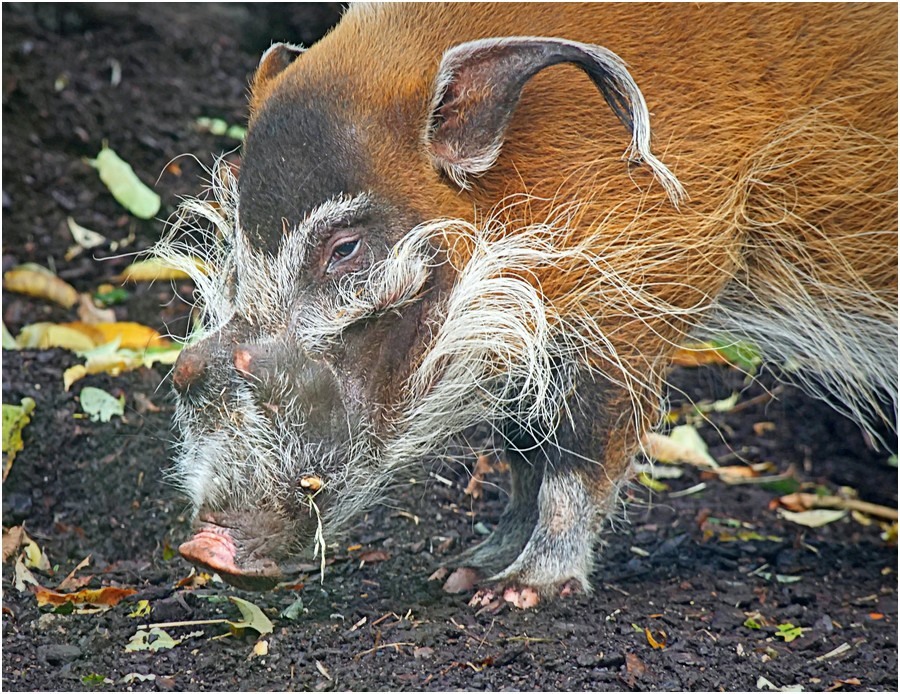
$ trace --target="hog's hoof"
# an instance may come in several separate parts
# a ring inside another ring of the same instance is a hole
[[[469,606],[484,611],[496,612],[505,603],[520,609],[530,609],[536,606],[549,597],[566,598],[584,592],[585,588],[580,580],[576,578],[571,578],[552,588],[531,586],[513,583],[493,588],[485,588],[478,590],[469,602]]]

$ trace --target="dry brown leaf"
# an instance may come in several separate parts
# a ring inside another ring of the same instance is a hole
[[[634,678],[641,679],[647,674],[647,668],[635,653],[626,653],[625,656],[626,671]]]
[[[24,555],[19,555],[15,564],[15,576],[14,587],[19,592],[24,592],[27,588],[27,583],[39,587],[39,583],[25,564],[25,560]]]
[[[760,476],[757,471],[750,467],[742,465],[737,465],[733,466],[725,466],[717,468],[713,471],[724,483],[731,483]]]
[[[86,589],[71,593],[63,593],[40,587],[34,590],[35,595],[39,606],[57,606],[69,603],[80,605],[86,604],[109,607],[115,606],[123,599],[136,593],[137,590],[130,588],[121,588],[108,586],[97,589]]]
[[[800,512],[815,509],[836,509],[857,511],[885,519],[897,521],[898,517],[897,509],[859,500],[831,495],[821,495],[799,492],[780,497],[779,502],[786,508],[795,512]]]
[[[487,474],[493,471],[490,456],[486,455],[480,455],[477,459],[470,479],[465,489],[465,493],[475,499],[477,499],[481,497],[484,478]]]
[[[186,588],[191,589],[203,587],[208,584],[212,577],[209,573],[197,572],[192,568],[190,574],[176,582],[175,587],[178,588]]]
[[[5,562],[16,553],[19,548],[23,545],[27,538],[24,528],[24,526],[14,526],[5,531],[2,538],[2,561]]]
[[[116,321],[115,311],[111,308],[105,309],[98,308],[94,302],[90,294],[85,292],[80,294],[77,313],[81,322],[89,325],[93,325],[99,323],[112,323]]]
[[[710,346],[702,344],[695,345],[687,345],[677,349],[673,357],[672,363],[677,366],[694,367],[712,364],[729,364],[730,362],[718,351],[714,348]]]
[[[29,264],[10,270],[4,274],[4,286],[6,290],[24,294],[37,298],[48,300],[70,309],[78,300],[78,292],[69,284],[55,275],[49,270],[38,265]]]
[[[89,555],[79,563],[60,583],[57,587],[57,591],[63,591],[68,592],[80,589],[90,581],[94,576],[90,575],[76,578],[75,574],[80,570],[87,567],[90,563],[91,555]]]

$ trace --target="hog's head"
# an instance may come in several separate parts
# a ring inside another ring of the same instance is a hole
[[[468,178],[487,172],[498,156],[506,127],[525,82],[543,66],[576,61],[600,85],[617,114],[635,128],[634,150],[651,157],[640,137],[644,103],[618,60],[560,40],[516,39],[480,40],[430,54],[428,64],[387,63],[349,52],[334,34],[308,53],[277,43],[263,57],[252,88],[250,124],[238,175],[225,164],[213,171],[213,201],[190,200],[157,252],[185,268],[195,280],[203,324],[184,349],[172,373],[180,438],[173,478],[188,496],[195,512],[195,535],[180,548],[184,556],[244,588],[267,588],[290,575],[292,558],[317,550],[383,494],[397,470],[447,442],[451,436],[482,420],[552,418],[562,396],[554,387],[565,341],[553,334],[553,313],[535,279],[536,269],[567,257],[552,233],[509,233],[478,216],[491,211],[466,193]]]

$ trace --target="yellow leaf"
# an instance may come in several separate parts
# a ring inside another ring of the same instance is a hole
[[[24,546],[25,562],[25,566],[30,569],[36,569],[42,571],[49,571],[51,568],[50,562],[37,544],[32,539],[28,538]]]
[[[148,282],[169,280],[190,279],[189,275],[182,270],[172,266],[160,259],[152,259],[141,261],[137,261],[126,267],[117,278],[119,281]],[[204,265],[199,259],[192,260],[197,267],[202,273]]]
[[[52,301],[66,308],[71,308],[78,300],[78,293],[71,285],[58,277],[49,270],[41,266],[33,264],[27,264],[13,269],[4,274],[4,287],[9,291],[20,293],[35,297]]]
[[[124,322],[98,323],[89,325],[79,322],[62,324],[97,338],[95,344],[100,345],[119,339],[119,349],[141,350],[150,347],[165,347],[171,344],[169,340],[160,336],[158,332],[152,328],[135,322]]]
[[[152,609],[148,600],[140,600],[133,611],[129,613],[129,617],[139,618],[148,616],[151,612],[151,608]]]
[[[97,345],[88,335],[76,329],[63,325],[45,322],[24,326],[15,340],[21,349],[40,349],[61,348],[76,352],[89,351]]]
[[[22,438],[22,432],[26,425],[30,422],[31,414],[37,405],[33,399],[25,397],[18,406],[14,405],[2,404],[2,452],[8,456],[4,466],[2,479],[5,481],[17,453],[25,447]]]
[[[665,463],[686,463],[706,467],[718,467],[716,461],[711,457],[705,444],[695,429],[688,425],[683,425],[674,428],[669,436],[651,432],[645,435],[643,439],[644,452],[652,459]]]

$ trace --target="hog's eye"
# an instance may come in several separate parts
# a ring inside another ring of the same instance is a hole
[[[333,241],[328,251],[326,273],[330,274],[342,270],[352,270],[353,261],[359,254],[361,243],[359,236],[345,236],[342,238],[338,238]]]
[[[353,255],[356,251],[359,245],[359,239],[344,242],[334,248],[332,252],[331,260],[334,261],[345,259]]]

